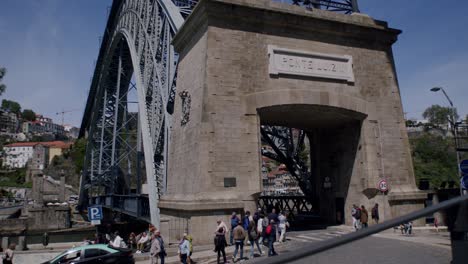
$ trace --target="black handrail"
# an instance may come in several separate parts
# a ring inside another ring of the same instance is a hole
[[[453,207],[464,202],[468,202],[468,195],[458,197],[448,200],[421,210],[416,211],[403,216],[398,217],[356,232],[351,233],[315,244],[300,248],[292,252],[286,253],[276,257],[267,259],[262,263],[269,264],[280,264],[298,260],[326,250],[364,238],[371,235],[400,225],[431,214],[435,212]]]

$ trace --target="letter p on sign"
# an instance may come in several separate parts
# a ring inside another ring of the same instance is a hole
[[[94,220],[101,220],[102,218],[102,207],[100,206],[96,206],[94,207],[89,207],[88,210],[89,216],[89,220],[93,221]]]

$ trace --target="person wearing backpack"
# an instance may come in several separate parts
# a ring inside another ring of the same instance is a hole
[[[257,226],[255,225],[254,221],[251,221],[248,228],[248,237],[251,247],[250,258],[254,258],[254,244],[256,244],[260,255],[263,255],[261,248],[259,244],[259,234],[257,230]]]
[[[353,226],[357,232],[360,228],[360,225],[361,211],[359,207],[354,204],[353,203],[353,207],[351,212],[353,219]]]
[[[268,236],[268,241],[269,249],[268,256],[272,256],[277,255],[277,254],[274,248],[274,243],[276,239],[276,225],[274,220],[272,219],[267,227],[265,231],[267,238]]]
[[[236,212],[233,212],[231,218],[231,224],[230,241],[230,245],[232,245],[234,244],[233,240],[234,240],[233,236],[233,232],[236,227],[237,227],[240,222],[240,220],[236,214]]]

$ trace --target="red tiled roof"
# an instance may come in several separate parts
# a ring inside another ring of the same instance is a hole
[[[6,145],[4,146],[7,147],[32,147],[37,145],[40,144],[48,147],[65,149],[70,147],[71,145],[71,143],[69,143],[61,141],[52,141],[50,142],[19,142]]]
[[[62,141],[52,141],[50,142],[41,142],[43,145],[54,148],[58,148],[65,149],[70,147],[71,145],[71,143],[67,143]]]
[[[14,143],[3,146],[5,147],[31,147],[36,145],[40,142],[16,142],[18,143]]]

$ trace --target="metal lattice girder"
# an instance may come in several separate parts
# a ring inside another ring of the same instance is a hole
[[[305,133],[303,130],[277,126],[272,126],[262,125],[260,129],[262,140],[266,142],[272,149],[272,151],[266,148],[262,148],[261,152],[263,156],[265,156],[278,162],[283,163],[291,174],[298,182],[301,189],[306,196],[312,193],[312,187],[311,174],[309,171],[305,161],[301,159],[300,154],[304,149]]]
[[[357,0],[292,0],[293,4],[299,5],[303,5],[309,8],[314,8],[323,9],[336,12],[342,12],[347,14],[360,12],[358,6]]]
[[[184,0],[114,0],[95,71],[80,135],[87,133],[88,145],[80,191],[80,205],[85,200],[88,192],[97,190],[98,194],[127,194],[132,187],[132,176],[138,174],[139,158],[136,163],[131,158],[143,156],[147,178],[152,222],[158,226],[159,222],[158,200],[165,188],[167,143],[169,135],[170,114],[166,111],[173,103],[176,84],[176,70],[178,57],[171,43],[173,37],[198,1]],[[129,111],[129,93],[136,90],[137,114]],[[129,129],[128,124],[137,123],[138,129]],[[138,191],[142,179],[138,178],[136,182]]]
[[[169,130],[175,97],[178,57],[171,44],[172,39],[198,1],[194,0],[114,0],[103,38],[80,131],[80,137],[87,136],[88,140],[80,190],[80,207],[85,205],[89,191],[110,192],[118,195],[132,188],[131,173],[139,175],[140,157],[144,157],[144,167],[150,195],[151,220],[155,225],[159,225],[159,211],[158,206],[159,196],[165,191],[167,152],[170,137]],[[310,188],[306,175],[307,168],[298,158],[298,148],[294,145],[300,145],[303,139],[294,143],[294,139],[286,134],[277,133],[265,126],[262,131],[267,137],[270,144],[277,147],[270,155],[284,161],[291,173],[297,177],[303,190]],[[306,1],[324,9],[348,12],[347,7],[352,6],[353,13],[358,11],[356,0],[314,1]],[[137,114],[129,110],[129,94],[136,89]],[[137,176],[137,194],[141,188],[141,177]],[[127,126],[135,120],[137,129],[131,129]],[[131,158],[136,156],[136,165]],[[132,142],[131,136],[137,137]]]

